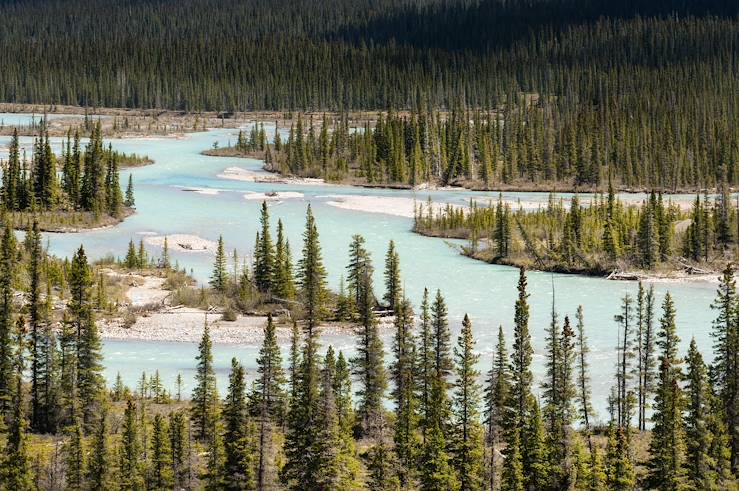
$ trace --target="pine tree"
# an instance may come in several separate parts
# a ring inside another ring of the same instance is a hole
[[[9,223],[6,221],[0,245],[0,415],[8,415],[11,407],[12,393],[14,389],[12,385],[13,373],[13,356],[12,335],[14,323],[14,310],[13,299],[14,291],[13,287],[16,273],[16,244],[15,237]]]
[[[736,474],[739,469],[739,323],[734,316],[738,305],[737,300],[733,265],[729,263],[721,275],[717,296],[711,307],[719,313],[713,323],[712,333],[714,340],[714,367],[719,394],[724,406],[725,418],[730,440],[732,471]]]
[[[228,282],[228,277],[224,244],[222,235],[219,237],[213,271],[210,280],[210,284],[217,292],[224,293],[226,290]]]
[[[680,384],[682,377],[681,362],[678,356],[679,338],[676,333],[675,311],[673,302],[669,292],[665,297],[657,344],[661,351],[659,380],[655,398],[652,437],[650,445],[649,480],[652,486],[664,490],[677,490],[685,487],[684,467],[685,459],[685,432],[682,415],[685,406],[684,397]]]
[[[502,476],[502,489],[513,491],[523,491],[526,489],[521,450],[520,432],[519,427],[515,426],[510,430],[510,434],[507,438],[508,445],[506,451],[506,457],[504,460]]]
[[[606,461],[607,486],[609,490],[620,491],[631,491],[635,488],[636,482],[635,470],[630,459],[630,451],[625,429],[620,427],[617,429],[611,426],[609,430],[609,434]]]
[[[187,422],[185,413],[182,411],[173,411],[169,417],[169,437],[171,453],[172,472],[174,485],[185,487],[184,484],[190,472],[189,450],[189,422]]]
[[[509,409],[511,386],[509,367],[509,358],[502,326],[499,326],[498,339],[493,357],[493,363],[486,380],[485,395],[485,417],[487,450],[489,455],[487,459],[487,472],[489,484],[489,489],[494,490],[499,488],[501,482],[497,457],[502,435],[505,429],[504,425],[510,417],[507,413]]]
[[[87,485],[89,489],[100,490],[105,490],[113,488],[110,481],[110,471],[111,465],[109,451],[107,414],[104,410],[98,419],[94,431],[90,448],[89,460],[86,471],[86,475]]]
[[[124,205],[129,208],[135,207],[135,203],[134,188],[133,183],[132,174],[129,174],[129,177],[125,194]]]
[[[686,358],[687,370],[687,414],[685,418],[687,450],[686,463],[688,484],[691,489],[718,490],[725,486],[725,482],[730,454],[726,440],[722,421],[713,413],[713,395],[710,389],[707,368],[693,338]]]
[[[576,363],[577,377],[577,398],[580,416],[580,420],[588,437],[588,443],[591,454],[593,453],[592,441],[590,437],[591,423],[593,416],[593,410],[591,400],[591,384],[590,380],[588,356],[590,352],[588,341],[585,331],[584,315],[582,306],[578,306],[576,314],[577,324],[577,339],[576,343],[577,347],[577,359]]]
[[[261,230],[257,242],[255,253],[254,280],[255,284],[260,291],[266,293],[272,291],[272,281],[275,273],[275,253],[271,238],[269,219],[269,213],[267,207],[266,201],[263,201],[260,213],[260,220]]]
[[[295,296],[295,287],[293,275],[292,262],[289,243],[284,236],[282,220],[278,220],[277,233],[277,239],[275,247],[274,272],[272,280],[273,292],[277,297],[286,300],[292,300]]]
[[[395,248],[395,244],[392,239],[389,243],[385,263],[385,286],[386,292],[384,298],[390,310],[395,311],[397,305],[400,301],[401,282],[400,271],[399,256]]]
[[[144,482],[142,470],[142,463],[140,459],[141,445],[138,423],[136,413],[136,405],[130,398],[127,402],[122,424],[121,435],[121,441],[119,447],[119,457],[117,481],[120,490],[131,491],[142,489],[144,486]]]
[[[431,389],[433,378],[433,337],[431,323],[429,296],[428,288],[424,289],[420,318],[421,322],[418,346],[418,370],[419,400],[420,410],[424,441],[425,443],[425,431],[429,424],[431,416]]]
[[[419,443],[416,434],[418,427],[418,403],[416,393],[416,349],[413,331],[412,310],[409,302],[404,299],[397,304],[395,320],[396,330],[393,345],[393,350],[395,358],[390,370],[393,383],[392,397],[395,404],[396,420],[394,430],[394,438],[395,450],[399,464],[398,476],[401,487],[407,489],[412,483]]]
[[[533,376],[530,368],[533,354],[529,329],[529,308],[527,299],[529,295],[526,290],[526,277],[524,269],[520,269],[518,285],[518,298],[515,305],[514,324],[514,339],[511,368],[512,384],[512,396],[515,421],[512,423],[520,427],[522,420],[527,415],[532,396],[531,391]]]
[[[13,409],[9,419],[5,443],[0,460],[0,488],[17,491],[31,491],[34,487],[30,467],[27,445],[27,424],[25,412],[23,381],[24,361],[24,350],[22,338],[22,330],[19,329],[15,359],[11,367],[11,380],[8,382],[14,386],[14,391],[12,403]],[[22,327],[24,322],[21,318],[18,324]]]
[[[209,327],[206,318],[203,334],[198,348],[197,365],[195,379],[195,387],[192,394],[191,418],[195,429],[196,438],[206,442],[213,439],[213,428],[217,419],[218,407],[218,398],[215,373],[213,365],[212,345],[209,333]]]
[[[271,314],[268,314],[267,324],[264,331],[264,338],[257,362],[257,371],[258,375],[255,385],[255,396],[259,417],[259,454],[257,476],[258,489],[265,488],[267,462],[272,425],[276,422],[281,422],[284,417],[284,405],[287,399],[284,389],[285,377],[282,367],[282,359],[275,332],[275,328]]]
[[[223,470],[223,489],[236,490],[254,488],[255,482],[254,464],[255,458],[254,451],[248,430],[246,393],[244,368],[233,358],[231,364],[231,372],[229,378],[229,389],[223,409],[225,458]]]
[[[454,351],[456,376],[454,400],[455,431],[454,444],[454,466],[456,470],[461,490],[475,490],[482,489],[483,463],[483,434],[479,419],[479,407],[481,399],[481,388],[478,381],[480,373],[475,367],[479,360],[479,355],[473,352],[475,341],[472,334],[472,326],[469,317],[465,315],[461,332]]]
[[[362,252],[363,259],[356,273],[358,276],[356,286],[357,290],[360,294],[357,304],[359,310],[360,324],[357,328],[357,356],[351,360],[354,374],[359,378],[360,387],[357,392],[359,399],[358,413],[364,435],[375,436],[384,419],[383,403],[384,395],[387,383],[384,362],[384,353],[383,344],[378,331],[378,323],[373,311],[374,300],[372,284],[372,264],[368,253]]]
[[[69,429],[69,437],[64,447],[65,461],[66,466],[65,481],[66,489],[75,490],[82,490],[85,483],[85,460],[86,452],[84,442],[82,427],[78,421]]]
[[[173,486],[172,475],[171,452],[168,434],[167,422],[161,414],[156,414],[153,420],[151,442],[151,454],[150,469],[148,473],[147,484],[150,489],[161,490],[169,489]]]
[[[321,249],[317,229],[310,205],[308,205],[306,217],[305,231],[303,235],[304,241],[302,257],[298,264],[298,282],[300,290],[300,296],[307,322],[307,329],[309,338],[326,313],[327,290],[326,281],[326,272],[321,255]]]
[[[130,269],[134,269],[140,267],[137,254],[134,242],[130,239],[128,246],[127,253],[124,261],[126,268]]]
[[[81,407],[83,424],[89,428],[96,419],[100,409],[104,386],[102,359],[102,344],[95,321],[91,291],[92,283],[91,272],[84,249],[80,246],[73,259],[69,279],[70,299],[68,305],[70,319],[76,335],[76,344],[77,388]]]

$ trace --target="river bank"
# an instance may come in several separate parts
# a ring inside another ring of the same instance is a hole
[[[207,309],[191,307],[174,303],[173,298],[173,291],[168,288],[166,277],[150,272],[121,272],[108,269],[103,272],[126,285],[125,297],[129,301],[119,306],[118,312],[102,317],[98,322],[102,339],[166,342],[198,343],[202,337],[206,321],[209,327],[212,341],[217,344],[244,345],[260,345],[267,319],[266,312],[256,312],[245,315],[238,314],[233,320],[226,320],[223,309],[212,307]],[[277,341],[282,344],[289,344],[292,328],[292,322],[286,313],[275,317]],[[321,335],[333,335],[350,332],[351,324],[347,322],[323,322],[318,328]],[[380,317],[380,328],[392,327],[392,318]]]

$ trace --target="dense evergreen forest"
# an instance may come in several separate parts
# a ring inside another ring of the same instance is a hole
[[[627,270],[684,271],[688,273],[704,273],[723,269],[728,262],[736,259],[739,228],[736,207],[726,189],[718,196],[696,195],[690,210],[678,203],[666,202],[662,195],[653,192],[643,203],[626,205],[616,196],[611,185],[608,195],[597,195],[589,202],[583,204],[577,194],[567,200],[550,195],[548,204],[537,209],[513,208],[500,197],[497,202],[479,203],[472,200],[469,207],[448,206],[441,208],[431,203],[417,207],[414,230],[424,235],[469,239],[469,245],[461,250],[466,255],[493,263],[514,265],[549,271],[603,275],[618,273],[615,278],[634,279]]]
[[[350,156],[339,152],[329,170],[303,162],[291,172],[357,177],[362,181],[406,184],[467,182],[471,187],[530,186],[602,187],[610,171],[619,188],[658,187],[666,191],[711,187],[722,180],[737,183],[739,91],[736,45],[739,41],[738,8],[736,3],[722,0],[617,2],[598,0],[542,0],[528,1],[468,0],[443,1],[335,0],[317,3],[304,0],[248,1],[125,2],[78,0],[71,2],[1,2],[0,39],[0,100],[11,102],[214,111],[277,110],[414,110],[415,117],[389,120],[383,141]],[[447,124],[438,121],[438,111],[455,111]]]
[[[293,263],[280,221],[275,242],[267,205],[263,205],[253,264],[231,273],[222,239],[219,244],[208,293],[233,299],[257,296],[263,306],[273,303],[291,306],[291,345],[285,360],[276,341],[276,318],[267,317],[253,385],[247,385],[243,364],[233,359],[227,388],[217,386],[207,318],[198,350],[193,393],[183,394],[181,377],[167,382],[156,372],[142,375],[136,388],[125,387],[120,378],[108,389],[102,378],[101,340],[95,320],[111,308],[99,264],[90,264],[81,247],[72,260],[61,261],[45,254],[37,224],[20,244],[6,223],[0,244],[0,442],[1,446],[0,488],[20,491],[40,489],[142,490],[146,489],[445,490],[536,490],[735,489],[739,450],[738,393],[739,301],[731,265],[722,274],[715,302],[713,363],[707,364],[694,340],[687,351],[679,349],[676,307],[668,293],[659,309],[653,290],[640,284],[636,299],[626,294],[614,319],[620,338],[608,414],[596,415],[591,405],[586,312],[582,307],[560,319],[554,305],[546,335],[546,372],[539,381],[533,377],[529,298],[525,269],[520,271],[514,317],[506,328],[501,325],[491,367],[480,373],[473,320],[465,316],[457,340],[452,339],[443,293],[425,291],[417,311],[402,292],[401,261],[391,241],[384,261],[385,292],[380,299],[372,283],[374,265],[361,234],[352,237],[345,286],[338,294],[329,291],[315,219],[308,207],[300,259]],[[319,341],[322,322],[343,317],[356,332],[356,356],[348,357]],[[131,246],[125,260],[104,263],[108,267],[160,270],[165,275],[174,275],[166,247],[156,261]],[[378,323],[380,313],[392,312],[394,334],[386,355]]]

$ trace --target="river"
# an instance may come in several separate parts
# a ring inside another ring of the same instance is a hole
[[[222,147],[236,140],[238,129],[214,129],[178,138],[151,138],[111,140],[115,150],[149,155],[155,164],[121,172],[121,184],[126,185],[129,173],[133,174],[137,213],[114,228],[74,234],[46,234],[51,254],[68,257],[82,243],[91,259],[109,254],[123,256],[129,239],[139,240],[149,234],[191,234],[215,241],[221,233],[229,250],[236,248],[242,257],[251,253],[258,224],[260,201],[244,199],[247,192],[292,191],[304,195],[269,206],[273,227],[279,218],[284,222],[296,260],[299,254],[306,206],[311,203],[317,222],[331,287],[336,289],[347,262],[348,247],[352,234],[363,233],[374,260],[376,272],[375,287],[379,296],[383,291],[382,273],[388,240],[394,239],[399,253],[405,292],[417,308],[425,286],[432,290],[441,289],[447,302],[454,341],[465,312],[471,316],[483,373],[488,371],[499,324],[504,328],[509,346],[512,341],[512,324],[518,271],[510,267],[491,265],[461,256],[458,251],[442,240],[420,236],[411,232],[412,218],[347,210],[330,205],[331,195],[352,195],[401,196],[426,201],[429,196],[439,202],[465,203],[473,196],[480,198],[486,194],[457,191],[426,191],[374,190],[328,185],[302,184],[268,184],[221,179],[217,176],[226,168],[234,166],[259,171],[262,164],[259,160],[203,156],[200,152],[217,142]],[[549,323],[553,288],[560,319],[575,312],[578,305],[584,305],[587,331],[592,351],[590,358],[594,405],[604,419],[607,394],[614,381],[617,327],[612,317],[619,311],[621,297],[626,293],[636,296],[637,283],[608,281],[599,278],[530,272],[528,276],[531,311],[531,332],[535,349],[534,370],[539,381],[544,369],[545,329]],[[119,371],[126,382],[134,386],[142,371],[151,373],[158,368],[166,386],[173,388],[176,374],[180,372],[191,387],[197,348],[195,344],[105,340],[104,347],[106,377],[111,382]],[[712,359],[710,328],[714,315],[710,308],[717,285],[709,282],[671,283],[654,282],[659,304],[667,290],[673,295],[678,310],[677,323],[684,350],[693,336],[707,359]],[[230,357],[236,356],[253,376],[258,346],[217,345],[213,348],[221,392],[225,391]],[[172,252],[172,259],[188,269],[200,281],[207,281],[214,256],[204,252]],[[324,336],[323,343],[352,354],[355,339],[349,334]],[[543,203],[548,199],[546,193],[504,193],[508,197]],[[391,331],[384,332],[386,362],[390,362]],[[0,120],[22,124],[30,119],[0,114]],[[8,137],[0,137],[0,159],[7,156]],[[209,194],[183,191],[190,188],[210,189]],[[160,256],[161,249],[147,246],[149,255]],[[22,144],[30,148],[31,138],[22,138]],[[488,193],[493,200],[498,193]]]

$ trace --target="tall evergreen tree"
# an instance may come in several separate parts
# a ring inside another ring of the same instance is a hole
[[[215,373],[213,364],[212,345],[210,337],[209,325],[206,318],[203,333],[198,349],[197,366],[195,377],[195,387],[192,394],[191,419],[195,429],[196,438],[205,441],[212,440],[218,412],[218,398]]]
[[[455,433],[453,446],[454,450],[454,466],[456,470],[461,490],[475,490],[482,489],[483,465],[483,432],[480,423],[480,416],[481,388],[478,381],[480,373],[476,368],[480,356],[474,352],[475,341],[472,332],[472,326],[469,317],[465,315],[459,337],[454,352],[456,377],[454,399],[454,405]]]
[[[81,407],[83,422],[89,429],[99,414],[104,386],[102,359],[102,344],[95,320],[92,295],[92,278],[90,269],[84,249],[80,246],[72,261],[69,279],[70,299],[68,305],[70,320],[76,335],[76,346],[77,386]]]
[[[685,407],[684,395],[680,386],[682,378],[681,361],[678,355],[679,339],[676,328],[674,303],[668,292],[663,303],[663,316],[660,322],[657,344],[661,351],[659,379],[655,400],[655,409],[653,417],[654,425],[650,446],[649,479],[653,487],[665,490],[677,490],[685,487],[684,465],[685,461],[685,431],[682,414]]]
[[[392,239],[389,243],[385,261],[385,288],[386,292],[384,298],[390,310],[395,311],[397,305],[400,301],[401,287],[400,263],[399,256],[396,250],[394,241]]]
[[[714,367],[718,389],[724,407],[726,423],[730,439],[732,469],[735,474],[739,473],[739,322],[736,317],[737,299],[733,265],[729,263],[724,270],[721,276],[717,296],[712,306],[718,313],[713,323],[714,353]]]
[[[223,237],[219,236],[216,252],[216,254],[213,271],[210,280],[210,285],[218,292],[223,293],[226,291],[228,283],[228,277],[226,261],[226,256]]]
[[[310,337],[315,329],[324,317],[326,313],[327,290],[326,279],[326,271],[323,263],[317,228],[310,205],[308,205],[306,216],[306,223],[303,237],[304,241],[302,256],[298,264],[298,276],[299,292],[307,322],[307,330]]]
[[[252,489],[255,484],[255,454],[251,437],[248,431],[249,425],[248,421],[245,379],[245,369],[233,358],[231,364],[228,393],[223,407],[225,459],[223,470],[223,489],[235,490]]]
[[[258,236],[255,253],[254,278],[255,283],[258,289],[263,292],[271,292],[272,288],[272,282],[275,272],[275,252],[271,237],[269,218],[269,212],[267,207],[266,200],[262,202],[260,214],[260,224],[261,228]]]

